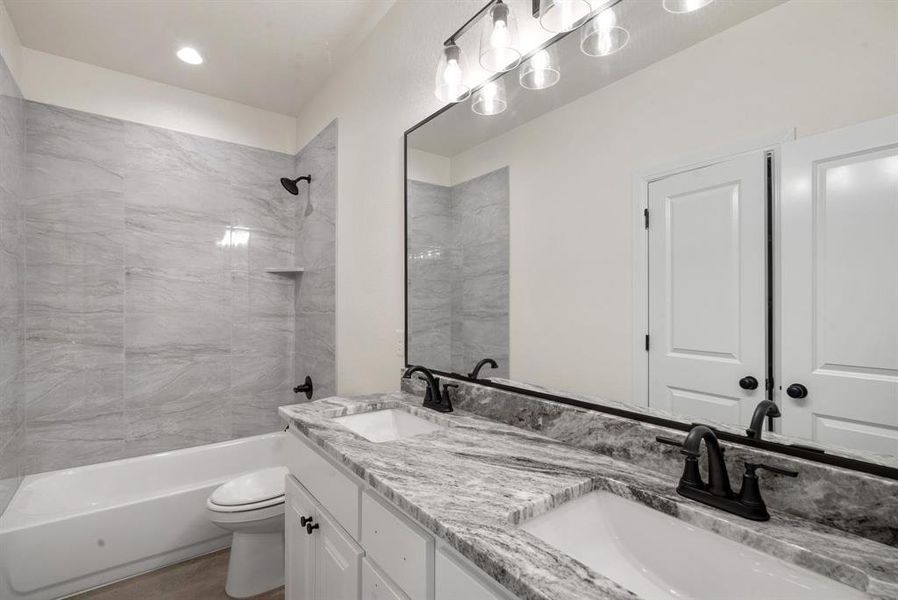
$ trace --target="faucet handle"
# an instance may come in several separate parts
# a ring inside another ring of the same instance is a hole
[[[798,477],[798,472],[775,467],[760,463],[753,463],[745,462],[745,466],[746,474],[751,475],[755,475],[757,469],[764,469],[772,473],[790,477]]]
[[[663,444],[674,446],[682,448],[683,442],[682,440],[678,440],[671,438],[663,436],[656,436],[656,441]]]

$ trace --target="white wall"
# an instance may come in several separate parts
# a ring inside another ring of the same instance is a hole
[[[408,179],[436,185],[447,186],[452,185],[451,174],[451,162],[450,158],[412,148],[408,148],[407,175]]]
[[[898,2],[825,2],[793,0],[452,159],[451,169],[453,184],[510,164],[511,210],[511,378],[623,401],[631,399],[631,177],[640,171],[695,153],[795,127],[800,137],[898,112]],[[560,157],[556,163],[546,162],[546,156]]]
[[[25,98],[35,101],[256,147],[293,154],[297,151],[295,132],[296,120],[291,117],[84,63],[23,47],[21,72],[19,83]]]

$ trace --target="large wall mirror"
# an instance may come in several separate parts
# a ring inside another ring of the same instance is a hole
[[[759,402],[772,399],[781,416],[768,420],[764,438],[893,467],[898,466],[898,3],[880,1],[718,0],[690,13],[670,13],[660,0],[621,0],[580,29],[560,37],[461,102],[453,104],[407,132],[407,361],[445,373],[468,374],[479,359],[494,358],[499,367],[480,372],[492,382],[690,423],[700,421],[743,434]],[[586,38],[585,26],[599,37]]]

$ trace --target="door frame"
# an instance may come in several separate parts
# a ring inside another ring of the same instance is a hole
[[[649,393],[649,353],[646,348],[645,341],[649,331],[649,302],[648,237],[645,222],[645,212],[648,207],[649,184],[653,182],[678,173],[702,168],[728,160],[738,155],[753,152],[772,152],[774,161],[773,168],[772,205],[773,230],[776,234],[779,229],[780,195],[779,190],[779,150],[781,144],[795,140],[795,127],[726,144],[698,153],[689,154],[679,159],[638,170],[631,178],[631,219],[632,295],[631,301],[632,319],[631,341],[632,353],[632,373],[631,404],[648,407]],[[775,243],[772,263],[775,267],[772,279],[774,286],[778,288],[778,247]],[[779,327],[776,321],[767,325],[774,333],[774,344],[778,343]],[[779,380],[779,366],[774,362],[774,380]]]

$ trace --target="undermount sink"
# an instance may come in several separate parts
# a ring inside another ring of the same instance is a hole
[[[442,426],[399,409],[391,408],[334,418],[333,420],[368,440],[374,442],[386,442],[429,433],[443,428]]]
[[[540,539],[647,600],[695,599],[718,600],[755,600],[759,598],[774,598],[778,600],[867,599],[867,595],[853,588],[712,533],[698,528],[648,507],[604,491],[598,491],[562,505],[525,523],[521,527]]]

